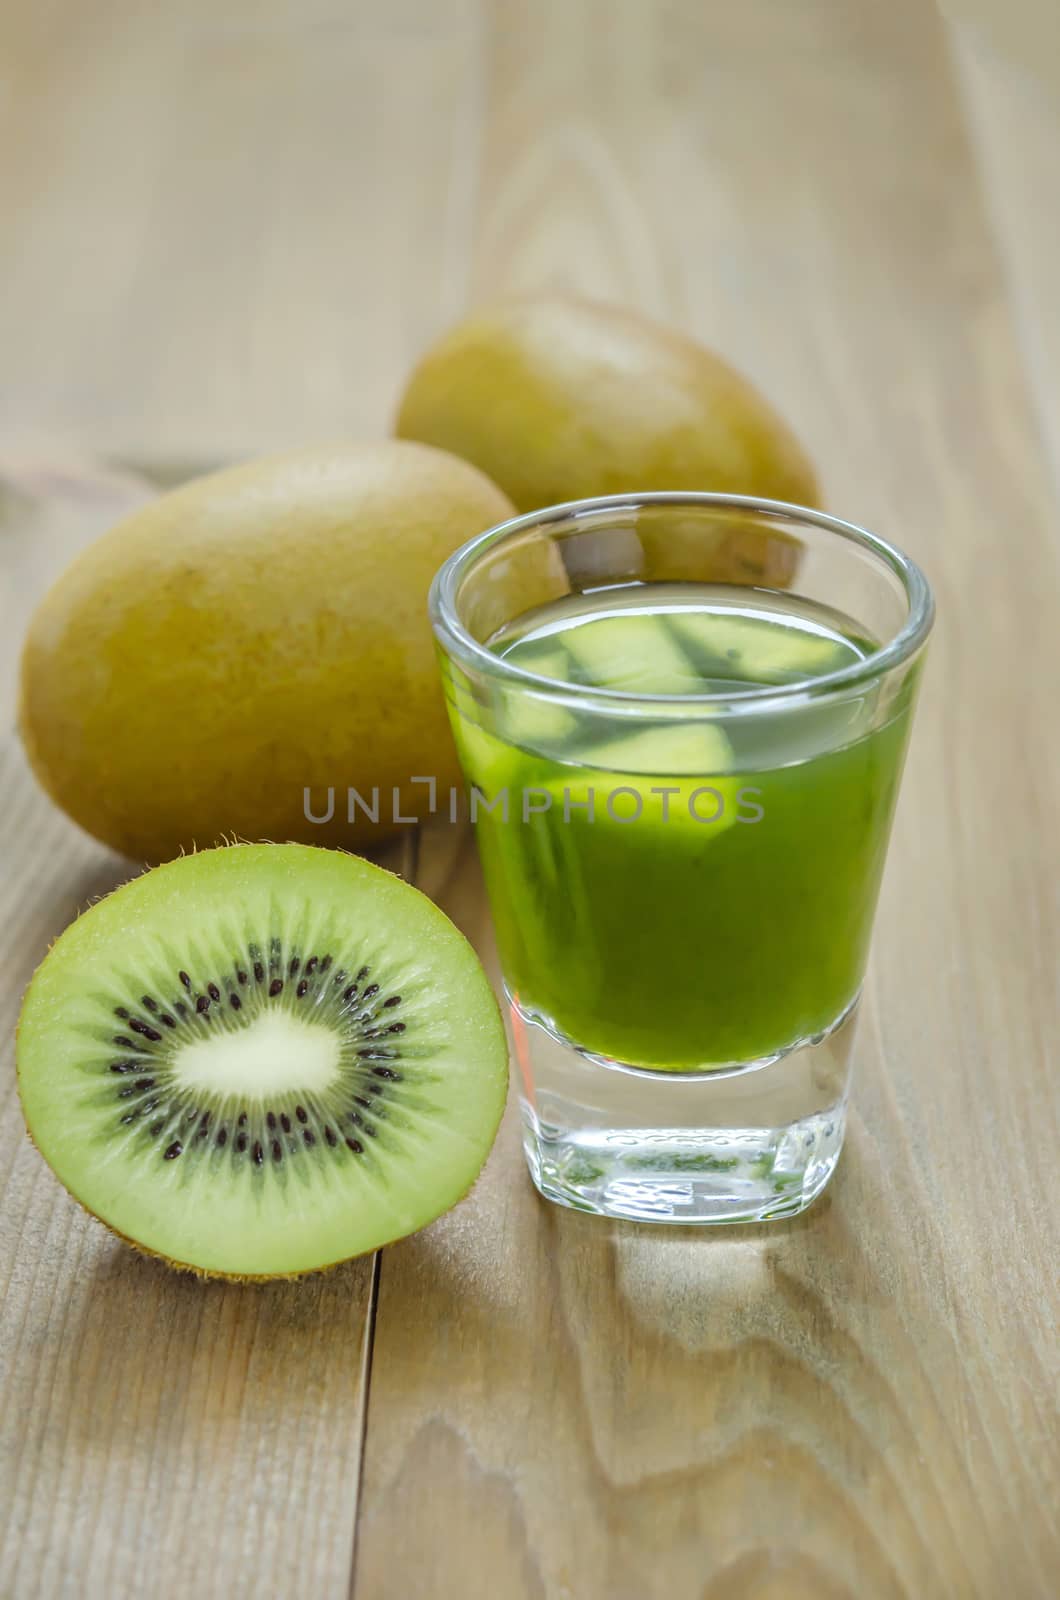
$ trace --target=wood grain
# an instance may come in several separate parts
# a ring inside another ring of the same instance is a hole
[[[4,1397],[0,1420],[0,1593],[6,1597],[164,1594],[197,1587],[204,1593],[315,1595],[344,1592],[354,1541],[373,1268],[366,1260],[309,1282],[250,1291],[199,1281],[137,1256],[81,1211],[56,1183],[26,1137],[15,1092],[11,1043],[21,993],[50,942],[84,905],[130,876],[135,867],[97,846],[57,813],[37,790],[14,737],[0,739],[0,1039],[0,1360]],[[0,505],[0,535],[18,586],[5,594],[1,622],[18,637],[24,618],[14,615],[100,526],[152,492],[146,482],[41,454],[9,468]]]
[[[474,284],[482,294],[549,281],[635,300],[675,316],[748,367],[792,413],[825,473],[831,502],[889,533],[923,559],[939,588],[941,618],[883,901],[850,1144],[831,1194],[796,1223],[711,1235],[620,1226],[546,1207],[513,1178],[518,1142],[514,1118],[468,1206],[383,1259],[368,1423],[357,1594],[387,1596],[398,1541],[418,1595],[607,1597],[1046,1596],[1060,1567],[1051,1480],[1056,1471],[1056,1230],[1049,1201],[1056,1106],[1045,1063],[1057,1036],[1052,826],[1059,789],[1050,684],[1058,682],[1049,497],[998,262],[940,30],[922,7],[753,4],[735,8],[499,8],[493,34]],[[487,922],[461,862],[437,888],[481,942]]]
[[[0,1067],[0,1596],[287,1595],[535,1600],[1046,1600],[1059,1575],[1054,1179],[1058,1098],[1048,1070],[1058,1034],[1056,521],[1060,506],[1041,440],[1060,411],[1060,383],[1044,349],[1049,290],[1014,167],[1025,147],[970,125],[942,25],[920,0],[658,0],[362,0],[235,0],[220,10],[202,0],[60,0],[30,9],[0,0],[0,194],[17,228],[0,273],[0,737],[10,729],[17,644],[30,604],[77,545],[186,465],[336,434],[380,433],[415,350],[471,299],[555,285],[625,300],[684,324],[748,370],[796,421],[837,509],[888,533],[924,561],[939,590],[940,618],[881,907],[849,1145],[829,1193],[794,1223],[710,1233],[613,1225],[539,1203],[522,1169],[514,1106],[480,1184],[452,1216],[382,1256],[321,1280],[260,1290],[204,1285],[134,1257],[69,1202],[24,1138],[7,1049]],[[22,988],[49,941],[84,903],[129,872],[47,806],[9,736],[0,747],[0,1034],[9,1040]],[[417,877],[494,961],[474,852],[467,836],[444,828],[422,838]]]
[[[0,197],[13,227],[0,300],[0,429],[39,425],[139,463],[201,462],[338,437],[385,433],[409,359],[437,324],[458,314],[465,300],[477,132],[477,0],[225,0],[183,0],[161,8],[149,0],[59,0],[33,7],[4,0],[0,108]]]
[[[1055,487],[1060,495],[1060,319],[1056,287],[1060,277],[1060,178],[1056,169],[1060,142],[1060,11],[1047,0],[1024,0],[1017,6],[994,7],[991,20],[981,0],[973,7],[964,3],[958,15],[969,9],[973,24],[953,25],[953,49],[1008,282],[1017,332]]]
[[[157,493],[157,488],[142,475],[110,468],[78,454],[63,441],[8,437],[0,447],[0,735],[10,734],[16,717],[18,662],[25,625],[30,613],[73,555],[97,536]]]

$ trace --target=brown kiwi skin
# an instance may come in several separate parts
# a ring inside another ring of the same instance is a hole
[[[123,1233],[97,1214],[74,1193],[54,1169],[37,1143],[23,1112],[26,1135],[33,1148],[66,1193],[70,1195],[80,1209],[140,1256],[163,1263],[173,1271],[192,1276],[202,1281],[221,1282],[243,1285],[264,1285],[283,1282],[296,1282],[305,1278],[330,1273],[351,1261],[365,1258],[390,1245],[410,1236],[407,1232],[395,1234],[369,1250],[296,1272],[254,1275],[223,1272],[176,1260],[156,1251]],[[429,1226],[467,1199],[478,1182],[481,1171],[456,1200],[423,1226]],[[21,1023],[21,1018],[15,1028],[16,1058],[16,1087],[21,1088],[17,1046]],[[224,841],[225,848],[238,848],[247,841],[234,836]],[[34,976],[50,950],[61,936],[61,932],[50,941],[45,956],[34,970]],[[112,893],[141,874],[134,873],[107,893]],[[381,870],[396,878],[401,875],[372,862]],[[494,1004],[503,1029],[503,1017],[494,994]],[[494,1134],[495,1141],[504,1113],[503,1109]],[[356,856],[356,852],[336,850],[336,853]],[[195,847],[183,853],[197,854]]]
[[[434,773],[439,788],[461,781],[426,610],[429,585],[440,564],[469,538],[513,515],[511,502],[470,463],[420,443],[384,439],[295,450],[208,474],[156,498],[81,551],[44,597],[31,619],[21,657],[19,726],[29,763],[46,793],[86,831],[127,856],[160,864],[194,841],[212,844],[233,828],[262,840],[283,835],[311,844],[371,845],[402,833],[401,810],[383,803],[374,822],[357,807],[352,822],[341,799],[326,822],[305,816],[304,793],[321,794],[341,776],[362,794],[403,789],[403,814],[428,812],[427,790],[409,782],[415,772]],[[166,783],[146,768],[141,752],[156,748],[164,726]],[[232,606],[236,588],[253,602]],[[257,723],[271,730],[266,752]],[[326,574],[314,552],[327,548]]]

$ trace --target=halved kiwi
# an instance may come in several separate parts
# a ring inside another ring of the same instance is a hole
[[[137,1247],[201,1274],[240,1278],[287,1277],[323,1268],[402,1237],[442,1214],[471,1187],[490,1150],[504,1108],[508,1054],[496,999],[471,947],[436,906],[400,879],[357,857],[305,845],[232,845],[175,860],[125,885],[86,912],[55,943],[29,986],[18,1029],[18,1078],[28,1130],[58,1177],[83,1206]]]

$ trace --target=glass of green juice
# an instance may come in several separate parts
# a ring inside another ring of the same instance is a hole
[[[533,1180],[548,1199],[587,1211],[653,1221],[720,1222],[789,1216],[805,1208],[829,1181],[843,1143],[854,1031],[876,902],[934,602],[919,567],[881,538],[816,510],[734,496],[677,492],[588,499],[516,518],[472,540],[449,559],[436,577],[430,601],[448,707],[465,777],[496,934],[521,1089],[525,1149]]]

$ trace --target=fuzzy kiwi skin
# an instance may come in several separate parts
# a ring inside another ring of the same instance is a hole
[[[22,1068],[18,1046],[21,1035],[26,998],[50,951],[62,937],[60,933],[50,941],[47,951],[28,984],[15,1030],[16,1082],[26,1133],[30,1143],[63,1188],[81,1209],[109,1233],[143,1257],[162,1262],[172,1270],[206,1281],[217,1281],[245,1285],[261,1285],[280,1282],[293,1282],[331,1272],[351,1261],[368,1256],[411,1235],[401,1231],[379,1241],[370,1248],[298,1271],[261,1274],[231,1273],[176,1259],[133,1238],[100,1216],[76,1192],[51,1163],[35,1137],[26,1114],[22,1090]],[[462,1192],[422,1225],[429,1226],[463,1202],[473,1190],[481,1173],[481,1168]],[[432,905],[429,898],[395,872],[370,862],[373,871],[396,881]],[[506,1039],[504,1021],[495,995],[489,990],[489,999],[500,1042]],[[230,850],[262,848],[261,844],[232,838],[219,848]],[[142,875],[134,873],[98,899],[104,900]],[[506,1096],[500,1106],[490,1142],[496,1140],[506,1105]],[[352,852],[334,849],[313,851],[319,855],[330,854],[361,860]],[[438,907],[434,907],[439,917],[448,920]],[[279,847],[266,843],[266,849]]]
[[[818,505],[820,492],[815,470],[789,426],[752,384],[711,351],[680,332],[618,307],[568,295],[518,297],[481,309],[443,335],[422,357],[405,388],[394,430],[399,437],[431,443],[472,461],[506,492],[522,512],[583,497],[657,490],[723,491],[806,505]],[[738,551],[722,551],[733,571],[718,570],[717,581],[746,582],[747,537]],[[765,579],[790,576],[781,551],[779,575],[771,551]]]
[[[428,803],[427,786],[409,783],[417,775],[434,776],[440,790],[459,781],[427,612],[429,584],[442,561],[467,539],[513,514],[510,501],[474,465],[427,445],[385,440],[291,452],[202,477],[136,511],[80,554],[48,593],[31,621],[22,657],[19,725],[30,765],[52,799],[88,832],[125,855],[153,864],[229,835],[330,844],[370,842],[394,832],[392,789],[400,787],[403,816]],[[359,810],[349,823],[346,788],[380,792],[380,821],[373,825]],[[305,817],[306,788],[319,815],[329,787],[335,790],[335,816],[325,824]]]

